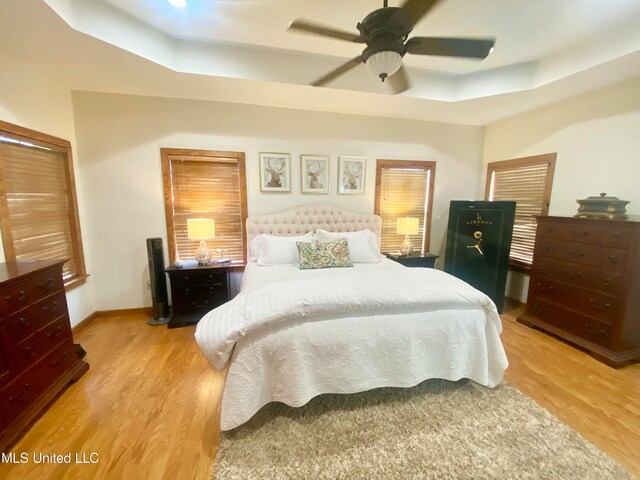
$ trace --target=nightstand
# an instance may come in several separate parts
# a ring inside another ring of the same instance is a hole
[[[168,328],[172,328],[195,324],[208,312],[230,300],[229,285],[229,277],[230,263],[206,265],[198,266],[180,267],[170,266],[165,270],[169,277],[171,290],[172,310]]]
[[[436,259],[440,256],[428,253],[424,254],[417,253],[413,253],[409,255],[398,255],[389,253],[385,255],[390,259],[408,267],[413,267],[434,268]]]

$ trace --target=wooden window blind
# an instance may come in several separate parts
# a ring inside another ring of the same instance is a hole
[[[177,257],[183,260],[194,259],[200,241],[189,240],[187,236],[187,218],[212,218],[215,222],[215,238],[206,242],[214,258],[220,255],[214,251],[218,248],[226,250],[222,256],[231,259],[233,263],[240,264],[246,261],[246,239],[245,224],[247,213],[245,167],[244,153],[192,150],[161,149],[165,196],[165,203],[170,261],[174,262]]]
[[[86,275],[78,217],[70,143],[61,139],[0,122],[0,213],[2,224],[2,235],[6,261],[68,259],[63,268],[63,278],[68,289],[85,282]]]
[[[381,248],[382,252],[396,252],[400,250],[405,235],[396,234],[396,227],[397,219],[403,217],[414,217],[419,219],[419,233],[410,237],[416,251],[426,252],[429,247],[429,242],[434,181],[435,175],[435,162],[419,161],[377,160],[376,180],[375,213],[382,217]]]
[[[532,263],[536,232],[536,216],[548,214],[556,155],[555,153],[510,160],[488,163],[485,199],[492,201],[505,200],[516,200],[516,212],[510,256],[510,264],[517,266],[528,268]]]

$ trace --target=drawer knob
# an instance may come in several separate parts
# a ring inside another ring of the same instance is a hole
[[[589,300],[591,305],[596,308],[602,309],[606,309],[611,307],[611,304],[607,303],[601,304],[596,301],[597,300],[593,298]]]
[[[590,233],[588,231],[584,231],[580,232],[576,230],[572,230],[571,233],[575,235],[579,235],[586,236]]]
[[[208,305],[209,302],[207,301],[203,302],[205,303],[197,304],[196,302],[192,302],[192,305],[196,308],[202,308]]]
[[[605,278],[602,283],[603,285],[608,287],[611,286],[612,282],[613,279],[609,277],[610,278]]]
[[[572,250],[569,250],[569,253],[577,257],[583,257],[587,254],[584,252],[580,252]]]
[[[62,357],[57,360],[51,361],[50,364],[52,366],[56,366],[63,362],[67,357],[67,352],[64,352],[62,356]]]
[[[17,402],[22,400],[31,388],[31,384],[27,383],[26,382],[23,386],[23,392],[20,394],[16,396],[10,396],[8,400],[10,401],[8,402]]]
[[[51,304],[52,305],[47,306],[43,306],[42,309],[44,311],[53,311],[57,310],[59,303],[56,301]]]
[[[35,354],[35,350],[30,346],[26,346],[28,347],[25,347],[24,351],[27,357],[30,357],[34,355]]]
[[[28,319],[24,317],[20,317],[19,320],[19,324],[24,328],[25,328],[29,327],[31,323]]]
[[[611,255],[609,258],[610,262],[613,264],[617,264],[618,262],[618,256],[616,255]]]
[[[597,329],[592,328],[590,323],[585,323],[584,327],[586,331],[592,334],[599,335],[597,334],[602,334],[606,332],[606,329],[600,328],[595,328]]]
[[[541,282],[537,282],[536,285],[537,288],[542,291],[552,291],[556,288],[554,286],[550,285],[546,286],[542,283]]]
[[[548,263],[544,262],[539,264],[539,269],[544,270],[546,270],[548,265],[546,264]]]
[[[49,288],[53,286],[55,282],[52,278],[51,278],[44,282],[40,282],[38,285],[39,287],[44,288]]]
[[[52,338],[52,337],[56,337],[60,335],[63,329],[63,325],[60,325],[56,327],[56,328],[53,332],[49,332],[47,333],[47,337]]]
[[[550,311],[551,310],[547,307],[543,307],[538,304],[533,304],[533,309],[541,313],[549,313]]]

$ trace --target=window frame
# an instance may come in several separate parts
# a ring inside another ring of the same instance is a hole
[[[547,175],[543,197],[543,206],[539,216],[547,216],[549,211],[557,153],[543,154],[493,162],[488,162],[487,167],[485,189],[485,200],[489,200],[489,196],[491,191],[492,175],[496,170],[503,170],[546,163],[548,164]],[[527,273],[531,271],[532,265],[509,257],[509,269]],[[516,203],[516,215],[518,206]],[[535,229],[537,230],[537,220]]]
[[[60,153],[66,158],[64,176],[69,187],[67,203],[69,207],[68,212],[71,240],[71,246],[77,271],[74,275],[64,282],[66,292],[86,283],[87,275],[81,232],[71,143],[67,140],[6,122],[0,120],[0,135],[19,141],[25,141]],[[8,211],[8,203],[6,198],[3,178],[0,175],[0,229],[2,237],[5,261],[16,261],[16,257],[12,232],[8,227],[10,223]]]
[[[391,167],[410,168],[422,167],[430,170],[428,189],[428,202],[426,216],[426,224],[424,228],[425,232],[421,248],[422,252],[427,253],[430,247],[431,229],[431,225],[433,206],[434,189],[436,169],[436,161],[406,160],[378,159],[376,163],[376,179],[374,205],[374,213],[380,216],[380,201],[381,189],[382,169]]]
[[[247,234],[246,230],[247,210],[247,196],[246,175],[245,152],[238,152],[194,149],[172,148],[161,148],[161,161],[163,184],[165,215],[167,231],[167,240],[169,252],[169,260],[171,264],[175,262],[175,257],[176,247],[173,214],[174,210],[170,166],[171,156],[183,156],[206,157],[217,158],[221,157],[230,158],[235,158],[238,162],[242,226],[242,231],[243,259],[241,264],[232,262],[231,267],[243,267],[247,262]]]

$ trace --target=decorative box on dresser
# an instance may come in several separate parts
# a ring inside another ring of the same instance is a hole
[[[537,234],[526,309],[517,321],[529,326],[535,326],[559,336],[586,349],[596,358],[613,367],[620,367],[640,357],[640,222],[632,220],[607,220],[549,216],[538,218]]]
[[[78,359],[73,342],[62,275],[63,261],[31,261],[27,262],[11,262],[0,264],[0,450],[6,451],[43,408],[71,381],[76,380],[90,368],[87,363]]]

